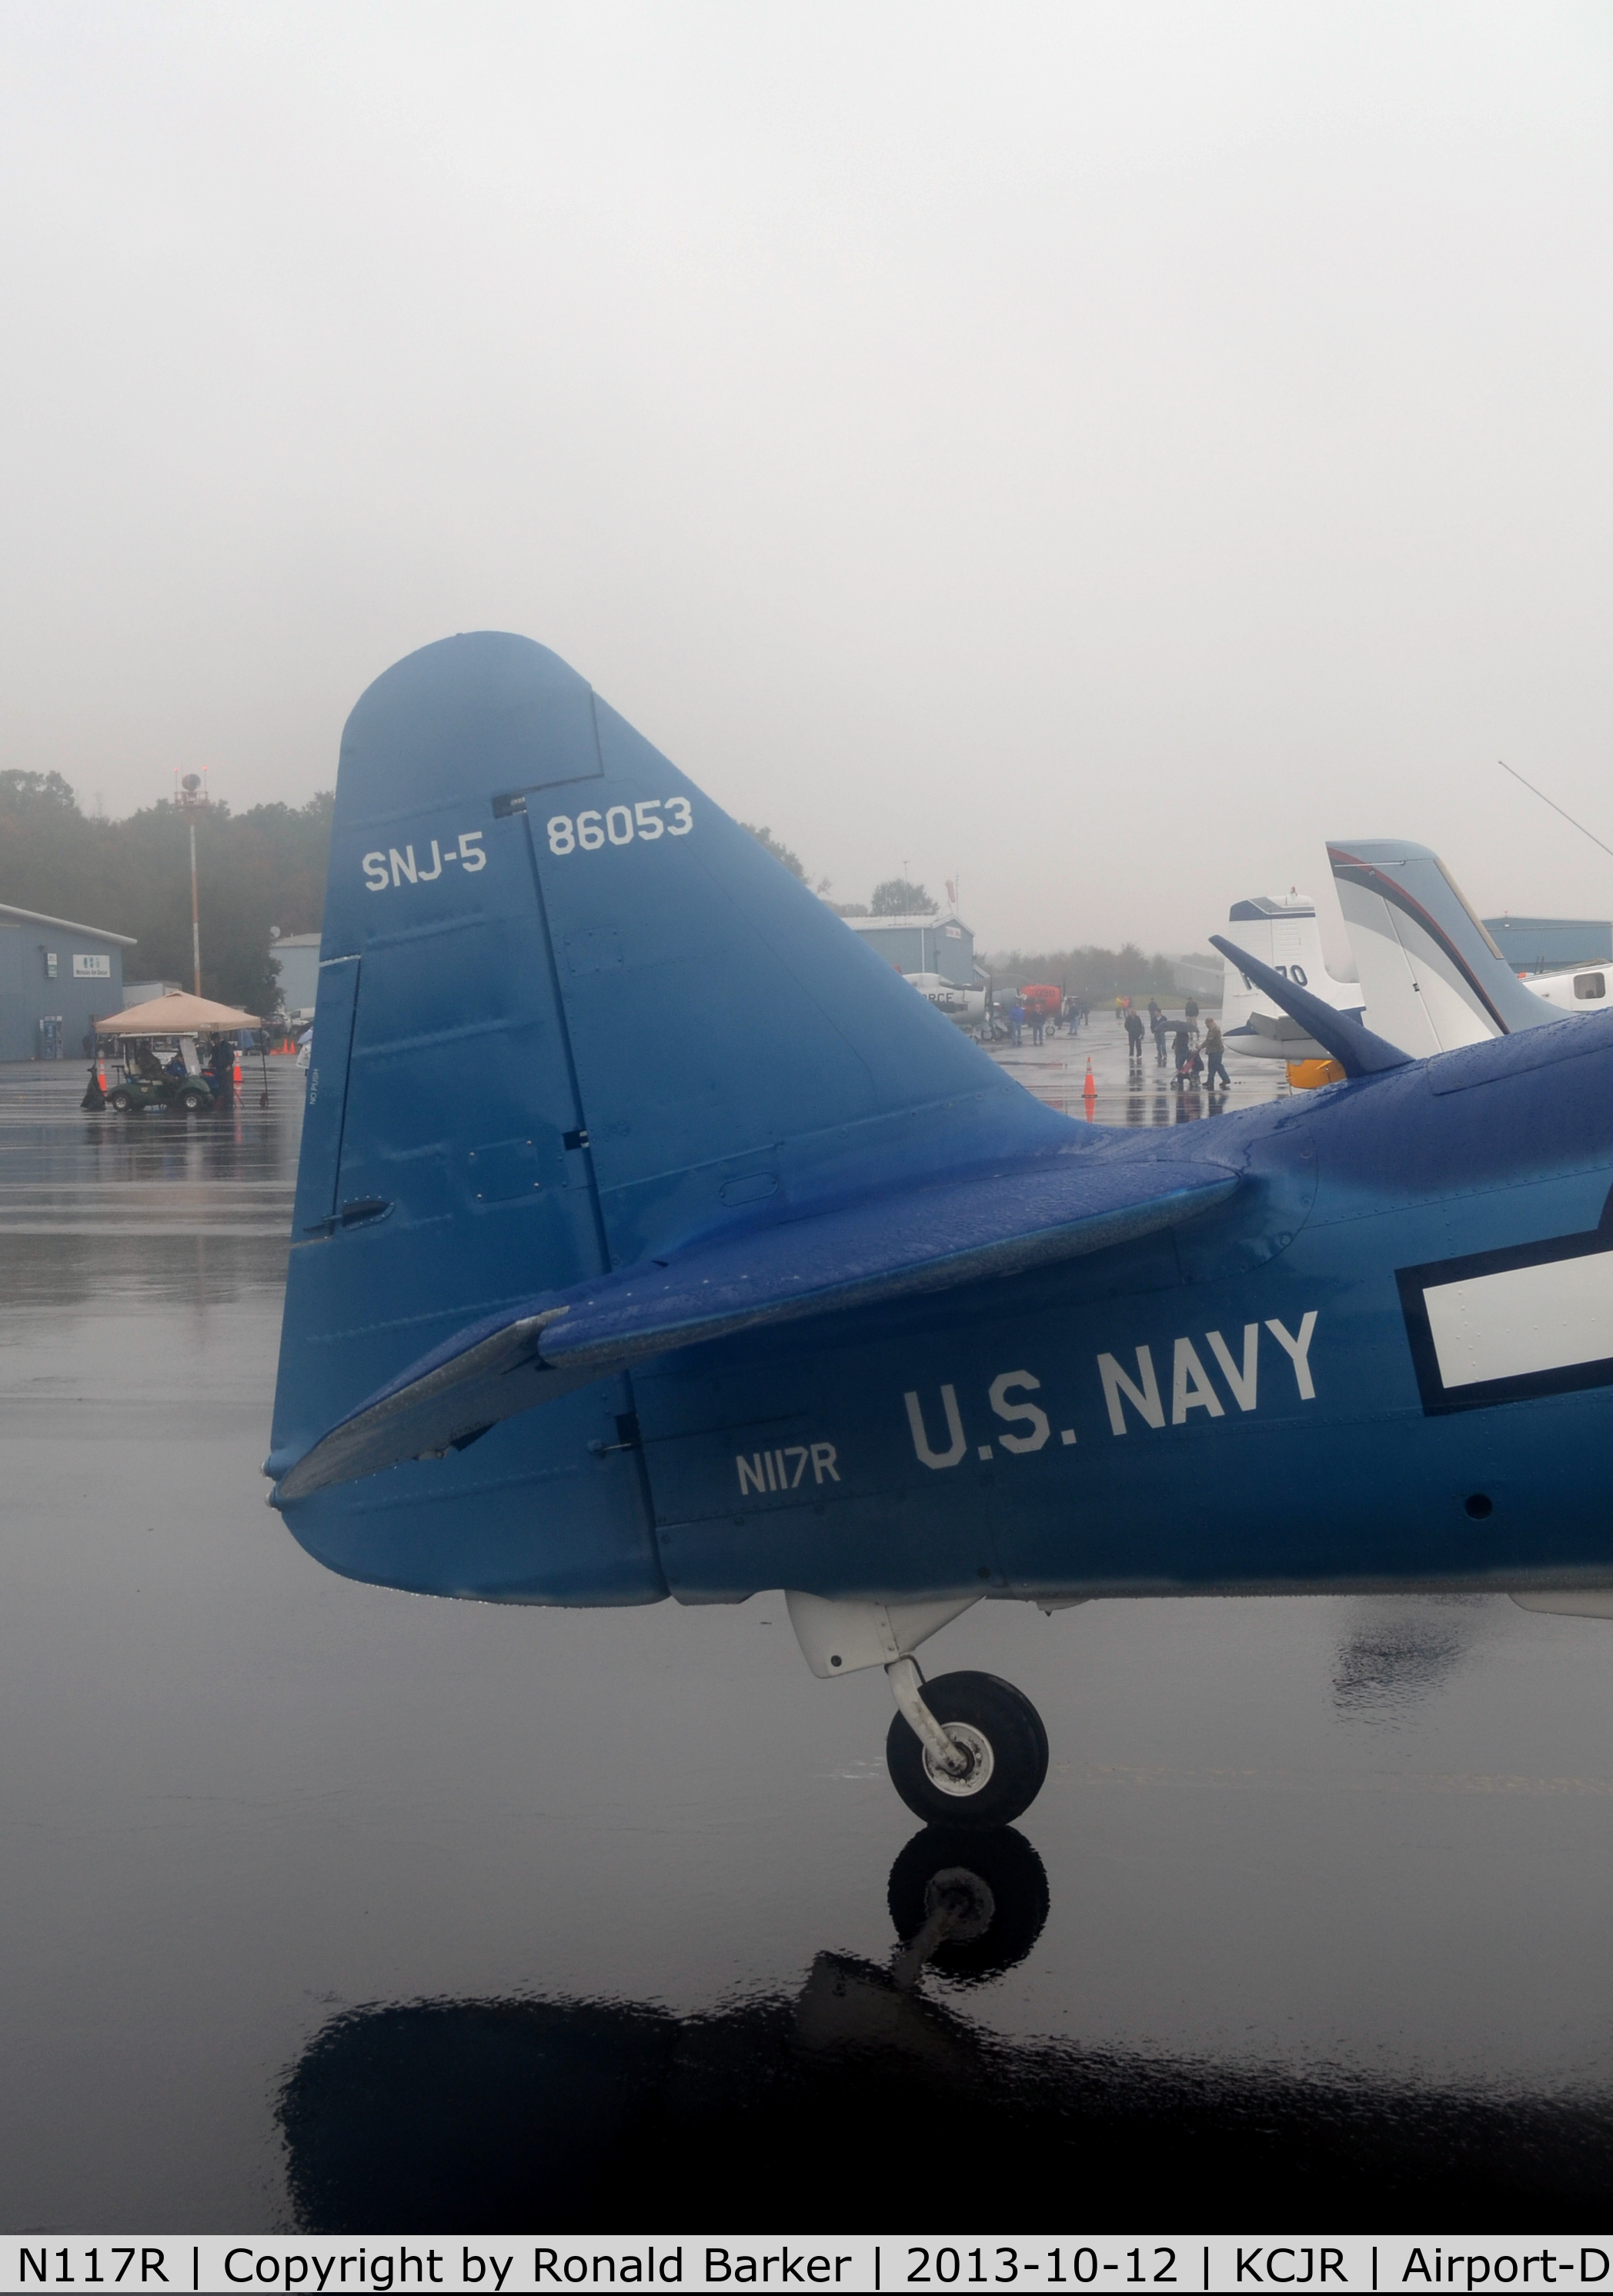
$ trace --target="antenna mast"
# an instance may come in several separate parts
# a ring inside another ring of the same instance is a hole
[[[1605,853],[1613,858],[1613,849],[1582,824],[1568,814],[1543,791],[1502,760],[1497,760],[1502,770],[1528,789],[1564,819],[1585,835]]]
[[[198,882],[195,816],[210,806],[205,782],[205,767],[202,775],[192,773],[179,778],[176,768],[175,808],[189,816],[188,824],[191,890],[193,992],[198,998],[202,994],[202,972],[200,953]]]

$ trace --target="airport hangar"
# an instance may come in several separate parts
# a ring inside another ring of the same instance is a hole
[[[0,903],[0,1062],[78,1058],[94,1021],[122,1009],[123,952],[136,946],[134,938]]]
[[[898,972],[903,974],[933,973],[950,985],[967,988],[988,986],[988,978],[974,963],[974,933],[953,911],[933,914],[847,916],[844,921]]]
[[[279,1001],[289,1019],[295,1022],[312,1020],[317,998],[321,935],[317,932],[288,935],[273,931],[268,953],[276,964]]]
[[[1606,920],[1561,919],[1509,915],[1482,921],[1505,959],[1518,974],[1569,970],[1580,965],[1613,963],[1613,922]]]

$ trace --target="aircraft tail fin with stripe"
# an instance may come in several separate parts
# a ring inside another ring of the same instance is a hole
[[[1401,840],[1329,841],[1328,855],[1360,974],[1367,1013],[1375,1030],[1420,1057],[1551,1021],[1555,1015],[1517,977],[1438,857],[1431,849]]]

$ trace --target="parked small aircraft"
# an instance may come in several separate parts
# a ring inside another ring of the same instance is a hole
[[[883,1666],[897,1701],[886,1751],[897,1790],[926,1819],[1005,1824],[1035,1797],[1049,1759],[1040,1718],[1009,1684],[974,1671],[923,1681],[913,1652],[978,1599],[1428,1589],[1516,1590],[1540,1607],[1613,1613],[1606,1460],[1613,1422],[1613,1023],[1566,1021],[1418,1061],[1227,940],[1216,945],[1343,1066],[1346,1083],[1164,1132],[1084,1125],[1044,1107],[921,997],[555,655],[517,636],[481,633],[444,640],[399,662],[360,698],[343,736],[271,1457],[275,1502],[309,1552],[349,1576],[427,1593],[521,1603],[732,1603],[782,1585],[807,1661],[823,1677]]]
[[[966,1027],[978,1027],[984,1018],[986,992],[983,987],[962,986],[948,980],[936,972],[907,973],[901,976],[909,986],[917,989],[931,1004],[954,1022]]]
[[[1565,971],[1518,976],[1529,991],[1555,1010],[1581,1015],[1608,1007],[1609,978],[1613,969],[1602,964],[1583,964]]]
[[[1590,964],[1520,980],[1436,854],[1426,847],[1397,840],[1330,841],[1327,851],[1357,969],[1354,981],[1337,980],[1327,970],[1313,904],[1307,896],[1263,897],[1235,904],[1229,916],[1241,943],[1280,972],[1412,1053],[1427,1054],[1537,1025],[1552,1016],[1543,1005],[1581,1015],[1607,1000],[1608,970]],[[1223,1033],[1235,1050],[1292,1061],[1315,1057],[1323,1049],[1255,988],[1249,977],[1228,959],[1223,996]]]
[[[1234,903],[1228,916],[1239,945],[1288,980],[1337,1008],[1362,1019],[1362,994],[1359,982],[1334,978],[1327,965],[1315,906],[1311,897],[1292,889],[1288,896],[1257,896]],[[1237,964],[1225,958],[1221,1023],[1223,1037],[1233,1049],[1255,1056],[1296,1062],[1327,1056],[1324,1049],[1302,1025],[1262,992]]]

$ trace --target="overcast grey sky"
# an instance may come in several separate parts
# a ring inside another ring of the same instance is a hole
[[[455,629],[499,626],[552,644],[727,808],[769,824],[848,899],[906,863],[934,887],[956,869],[984,940],[1201,942],[1242,894],[1323,882],[1323,837],[1406,834],[1437,845],[1479,906],[1613,914],[1613,865],[1500,775],[1504,756],[1613,841],[1610,485],[1613,464],[1613,10],[1598,5],[853,4],[86,6],[55,0],[0,11],[4,504],[0,763],[56,769],[121,813],[201,765],[237,805],[329,784],[342,720],[363,685],[405,651]]]

